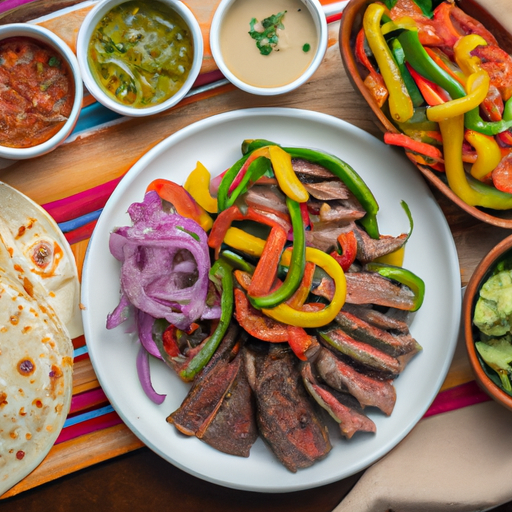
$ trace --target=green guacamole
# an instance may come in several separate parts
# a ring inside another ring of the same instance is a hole
[[[159,104],[175,94],[187,79],[192,63],[194,51],[190,32],[186,24],[180,16],[164,4],[159,2],[129,1],[112,9],[98,24],[89,43],[88,56],[89,65],[98,84],[111,98],[123,104],[138,108],[145,108]]]

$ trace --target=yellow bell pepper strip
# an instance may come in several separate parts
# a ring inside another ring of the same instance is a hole
[[[303,278],[305,263],[305,232],[299,203],[287,197],[287,204],[292,222],[293,238],[293,245],[288,266],[288,271],[285,279],[282,285],[276,291],[259,296],[254,293],[254,289],[259,290],[263,289],[264,284],[258,277],[258,283],[254,285],[251,282],[251,287],[248,294],[252,305],[258,309],[274,307],[288,300],[295,292],[299,286]],[[257,275],[257,271],[261,265],[268,265],[260,260],[253,276],[253,283]],[[267,251],[267,245],[266,243],[262,257]],[[277,262],[276,260],[274,272],[277,274]],[[270,251],[277,252],[277,248],[273,247]],[[281,251],[277,254],[280,258]],[[273,266],[273,261],[268,263]],[[269,283],[269,288],[274,281]],[[265,269],[262,273],[267,273]]]
[[[458,65],[466,76],[468,76],[482,69],[480,65],[480,58],[469,53],[478,46],[487,45],[487,42],[480,36],[476,34],[469,34],[459,39],[454,46],[454,58]]]
[[[306,262],[305,265],[303,277],[301,282],[295,293],[286,301],[288,305],[295,309],[299,309],[305,304],[306,300],[309,295],[313,281],[316,265],[311,262]]]
[[[390,48],[394,59],[398,66],[401,75],[411,99],[414,107],[418,107],[424,104],[424,99],[415,81],[411,75],[405,61],[405,55],[398,39],[394,38],[390,42]]]
[[[227,231],[224,238],[224,243],[234,249],[254,257],[258,257],[262,254],[265,244],[265,240],[264,240],[235,227],[230,227]]]
[[[309,194],[303,184],[301,183],[293,169],[292,164],[291,155],[279,146],[275,145],[270,145],[268,149],[275,176],[282,191],[288,198],[299,203],[307,202],[309,198]]]
[[[209,188],[211,176],[209,172],[203,164],[198,161],[194,170],[189,175],[184,185],[185,190],[187,190],[197,203],[208,212],[214,214],[218,211],[217,199],[211,196]]]
[[[477,180],[471,182],[470,177],[465,172],[462,159],[462,146],[464,138],[464,116],[461,115],[444,120],[439,123],[443,140],[446,176],[448,181],[449,186],[455,194],[467,204],[473,206],[479,206],[499,210],[506,210],[512,208],[512,194],[508,194],[500,191]]]
[[[365,38],[364,29],[360,29],[356,38],[355,49],[355,53],[357,58],[361,63],[368,70],[368,74],[363,82],[366,87],[371,93],[373,98],[379,107],[380,109],[382,107],[387,99],[389,94],[383,79],[381,75],[377,72],[367,56],[365,49]]]
[[[263,313],[273,319],[287,324],[305,328],[315,328],[324,326],[333,321],[341,309],[345,301],[346,295],[346,282],[345,275],[340,265],[329,255],[315,248],[306,247],[306,260],[314,263],[325,271],[333,280],[335,285],[335,289],[333,297],[330,303],[323,309],[319,311],[307,311],[295,309],[284,303],[270,309],[262,309]]]
[[[413,31],[404,31],[398,37],[404,50],[407,62],[422,76],[433,82],[448,92],[452,99],[456,99],[463,98],[466,94],[464,87],[456,80],[441,68],[432,60],[419,40],[417,32]],[[489,135],[495,135],[512,127],[512,121],[507,121],[503,120],[494,122],[485,122],[480,116],[478,107],[472,109],[464,115],[465,123],[467,128]]]
[[[366,38],[379,67],[380,72],[383,78],[389,93],[388,101],[391,117],[398,122],[404,122],[411,118],[414,112],[414,107],[406,86],[403,80],[398,67],[388,46],[380,27],[382,17],[386,9],[382,4],[375,3],[371,3],[366,10],[363,19],[363,26]]]
[[[480,104],[485,100],[489,89],[490,82],[489,75],[482,69],[471,74],[468,78],[466,86],[467,90],[467,94],[463,97],[446,102],[440,105],[434,106],[427,110],[427,116],[430,121],[438,122],[447,118],[467,113],[474,109],[478,109]]]
[[[210,230],[214,222],[211,217],[182,186],[165,179],[156,179],[148,185],[146,192],[153,190],[156,191],[160,198],[172,204],[176,210],[178,214],[196,221],[206,232]]]
[[[502,156],[500,148],[494,137],[488,136],[472,130],[467,130],[465,133],[465,140],[476,150],[477,156],[477,160],[472,166],[470,172],[473,177],[481,181],[492,172],[501,161]]]

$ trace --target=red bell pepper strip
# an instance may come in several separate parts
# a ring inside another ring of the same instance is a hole
[[[388,144],[403,147],[407,150],[417,153],[437,162],[443,162],[443,154],[439,149],[429,144],[415,140],[405,134],[388,132],[384,136],[384,142]]]
[[[178,213],[184,217],[189,218],[197,222],[205,231],[209,231],[213,222],[210,216],[192,197],[183,187],[169,180],[163,179],[156,179],[149,184],[146,191],[156,191],[160,198],[172,204]]]
[[[299,359],[303,361],[307,361],[306,352],[312,345],[315,339],[306,332],[303,328],[289,325],[287,326],[288,338],[288,343],[290,347],[294,353]]]
[[[208,245],[215,250],[215,257],[217,260],[220,249],[227,232],[233,221],[243,220],[244,216],[236,204],[219,213],[213,225],[208,238]]]
[[[310,292],[313,281],[314,274],[316,266],[313,262],[306,262],[303,277],[301,283],[296,291],[286,302],[287,304],[296,309],[301,308],[304,304]]]
[[[357,252],[357,240],[353,231],[348,231],[350,232],[340,234],[337,239],[341,250],[341,254],[336,251],[331,252],[331,256],[337,261],[345,272],[347,271],[355,260]]]
[[[362,28],[358,34],[356,40],[355,52],[357,58],[366,68],[369,72],[369,74],[364,81],[365,85],[372,94],[372,95],[379,107],[382,107],[386,100],[389,94],[388,90],[382,77],[375,69],[368,58],[364,48],[365,36],[364,31]]]
[[[235,297],[235,316],[240,325],[247,333],[256,338],[264,341],[273,342],[287,342],[289,338],[286,324],[276,321],[268,317],[253,307],[250,303],[247,297],[243,291],[239,289],[235,289],[234,293]]]
[[[444,103],[450,99],[447,95],[443,94],[443,92],[437,85],[430,81],[425,78],[413,69],[409,63],[406,63],[406,66],[419,89],[423,97],[428,105],[433,106],[438,105]]]
[[[462,30],[454,26],[451,16],[452,5],[447,2],[442,2],[434,11],[434,20],[438,22],[436,26],[438,35],[440,35],[448,47],[453,47],[460,37],[464,36],[466,34]]]
[[[268,237],[262,254],[255,268],[248,291],[248,294],[253,297],[263,296],[268,294],[276,278],[280,260],[287,240],[287,233],[280,227],[274,225]]]

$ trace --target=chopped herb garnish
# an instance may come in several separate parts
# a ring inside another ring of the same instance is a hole
[[[302,48],[303,52],[307,53],[308,52],[310,51],[311,47],[309,43],[305,43],[307,44],[304,44]]]
[[[264,30],[261,32],[255,30],[255,26],[258,22],[256,18],[252,18],[250,25],[251,30],[249,31],[249,35],[256,41],[256,45],[262,55],[269,55],[278,43],[277,29],[283,30],[284,26],[282,21],[286,12],[285,10],[277,14],[272,15],[262,21],[261,24]]]
[[[53,56],[49,58],[48,65],[51,67],[60,67],[61,63],[60,59],[54,56]]]

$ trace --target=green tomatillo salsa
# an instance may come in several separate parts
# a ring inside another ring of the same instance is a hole
[[[150,107],[161,103],[175,94],[187,79],[192,63],[194,51],[191,34],[185,22],[178,14],[161,2],[147,2],[135,0],[119,5],[106,14],[96,27],[90,42],[88,52],[88,62],[98,84],[110,97],[120,103],[138,108]]]

